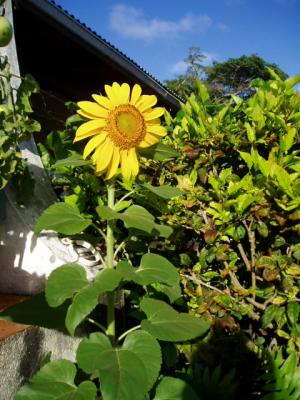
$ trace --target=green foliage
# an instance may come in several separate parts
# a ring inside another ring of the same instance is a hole
[[[76,367],[70,361],[64,360],[60,360],[56,361],[53,361],[43,366],[39,372],[32,378],[31,383],[24,385],[14,398],[16,400],[65,400],[69,399],[80,400],[94,400],[96,395],[97,388],[91,381],[84,381],[77,387],[74,382],[76,371]]]
[[[295,353],[289,355],[286,360],[283,359],[281,350],[275,356],[269,355],[266,369],[267,373],[260,378],[265,382],[264,391],[268,393],[262,397],[262,400],[283,400],[287,399],[296,400],[300,398],[300,368],[297,364],[298,360]]]
[[[177,181],[179,189],[186,194],[169,202],[169,214],[161,218],[173,227],[175,240],[172,250],[177,255],[172,258],[173,263],[181,266],[181,273],[187,304],[192,312],[209,319],[234,317],[237,322],[226,329],[242,332],[247,331],[248,345],[259,360],[261,348],[282,347],[286,352],[299,354],[299,249],[300,217],[299,126],[300,95],[292,89],[299,80],[299,76],[283,80],[271,70],[273,79],[269,81],[257,80],[254,84],[254,94],[249,100],[233,95],[223,104],[211,99],[204,84],[197,82],[197,92],[189,97],[175,118],[168,117],[169,132],[168,143],[174,146],[179,153],[182,148],[182,155],[161,170],[159,180],[161,184]],[[242,370],[243,364],[238,355],[229,354],[226,360],[217,345],[212,337],[210,346],[217,347],[213,352],[214,366],[218,365],[217,360],[221,359],[230,366]],[[254,383],[249,378],[247,382],[249,394]],[[223,332],[223,339],[226,343],[226,332]]]
[[[52,230],[67,235],[73,235],[79,233],[86,228],[91,224],[91,220],[87,219],[82,216],[77,208],[71,205],[63,203],[54,204],[44,211],[37,221],[34,232],[36,234],[40,233],[43,229]]]
[[[77,238],[93,238],[97,251],[106,252],[99,272],[88,282],[84,268],[76,264],[64,265],[52,272],[46,286],[46,297],[50,306],[58,308],[66,304],[65,324],[70,334],[74,335],[78,326],[87,322],[103,332],[91,332],[81,341],[77,353],[77,364],[95,386],[103,399],[187,399],[286,398],[298,398],[298,361],[300,353],[299,304],[300,248],[299,244],[300,166],[299,152],[300,96],[292,89],[300,78],[281,79],[274,71],[269,70],[273,80],[256,80],[252,86],[255,93],[249,99],[232,95],[223,103],[212,99],[205,85],[198,80],[195,93],[191,95],[174,118],[166,112],[166,121],[169,134],[161,145],[144,155],[139,182],[107,182],[108,195],[94,173],[93,166],[82,160],[79,148],[73,149],[71,145],[74,130],[80,121],[77,117],[68,122],[65,131],[52,133],[41,150],[56,185],[67,187],[62,194],[64,202],[53,205],[43,213],[36,226],[36,234],[47,228]],[[114,312],[117,292],[124,296],[125,327],[117,323]],[[25,387],[37,396],[40,389],[34,380]],[[264,355],[274,349],[280,355],[266,359]],[[72,386],[76,394],[80,387]]]
[[[241,93],[246,96],[249,95],[249,85],[252,80],[259,79],[266,81],[272,78],[272,74],[270,72],[270,68],[276,73],[279,78],[286,79],[287,75],[275,64],[270,64],[256,54],[248,56],[244,55],[238,58],[231,58],[224,62],[218,62],[214,61],[212,66],[206,68],[206,81],[208,86],[214,95],[221,97],[230,93]]]
[[[155,217],[145,208],[124,199],[136,192],[141,196],[150,192],[155,198],[165,202],[182,194],[179,190],[169,185],[160,187],[144,184],[137,184],[133,190],[115,202],[111,202],[111,183],[108,183],[108,205],[103,202],[103,197],[97,197],[98,206],[95,211],[88,213],[86,207],[81,211],[67,200],[53,205],[43,212],[35,227],[36,235],[45,230],[53,230],[61,234],[82,237],[89,230],[94,230],[101,234],[100,240],[106,239],[107,257],[100,270],[91,282],[87,280],[85,269],[78,264],[66,264],[54,270],[48,278],[45,293],[48,304],[53,308],[61,307],[65,302],[69,304],[65,317],[65,324],[69,334],[74,335],[77,327],[87,319],[105,333],[93,333],[81,341],[77,354],[78,366],[93,380],[97,379],[97,385],[104,400],[121,399],[143,399],[155,384],[159,376],[162,366],[161,348],[157,339],[170,342],[186,341],[204,336],[209,329],[210,323],[203,321],[198,317],[177,311],[164,301],[168,298],[172,303],[180,297],[179,275],[174,265],[161,255],[150,252],[129,258],[128,253],[126,258],[114,263],[113,260],[126,244],[126,240],[115,249],[114,235],[134,237],[167,238],[172,234],[172,227],[155,222]],[[117,337],[115,329],[110,327],[114,322],[114,295],[121,290],[131,292],[133,286],[134,292],[131,306],[134,312],[138,312],[139,325],[131,327]],[[78,157],[69,156],[55,163],[53,169],[62,169],[68,174],[76,168],[90,168],[90,165],[84,165]],[[52,395],[50,385],[41,387],[37,385],[39,372],[31,382],[21,389],[18,395],[28,392],[37,397],[41,392],[46,396]],[[89,317],[98,309],[100,295],[107,300],[107,316],[106,327]],[[55,378],[51,378],[51,382],[55,384]],[[133,266],[138,261],[139,267]],[[135,292],[139,297],[136,302]],[[102,230],[106,226],[106,233]]]
[[[0,57],[0,70],[1,74],[0,87],[0,184],[0,190],[6,186],[11,177],[14,177],[14,185],[18,191],[18,201],[23,204],[26,204],[32,192],[33,186],[33,181],[27,169],[25,161],[21,158],[20,145],[21,142],[29,139],[30,135],[41,130],[38,122],[30,118],[29,114],[33,111],[30,104],[30,98],[32,94],[37,92],[40,89],[34,79],[29,75],[25,76],[16,92],[16,99],[11,84],[12,76],[7,58]]]
[[[143,399],[145,395],[151,388],[157,379],[161,364],[161,353],[159,344],[151,335],[143,331],[136,331],[127,335],[122,346],[114,349],[105,334],[95,333],[88,338],[83,340],[79,346],[77,353],[77,359],[79,367],[83,369],[86,373],[92,373],[100,377],[101,383],[101,391],[106,398],[111,399]]]
[[[184,313],[179,313],[167,304],[159,300],[144,298],[140,304],[141,310],[146,314],[147,318],[141,322],[142,329],[148,332],[158,339],[166,341],[172,341],[176,342],[189,340],[198,337],[202,336],[208,331],[210,324],[191,315]]]
[[[0,318],[5,320],[17,323],[40,326],[51,329],[55,329],[61,331],[65,331],[65,321],[68,305],[67,303],[64,304],[54,309],[50,307],[45,298],[45,293],[40,294],[36,295],[25,301],[10,307],[1,312]]]
[[[192,387],[184,381],[180,379],[171,377],[164,377],[161,381],[157,387],[155,396],[153,400],[199,400],[199,399]]]
[[[223,62],[213,61],[212,66],[205,66],[201,63],[206,57],[201,52],[199,48],[195,47],[189,50],[189,54],[185,61],[188,68],[184,74],[180,75],[173,79],[165,81],[166,86],[178,94],[181,98],[185,100],[196,90],[197,80],[202,79],[212,96],[220,99],[224,99],[231,94],[239,95],[245,98],[251,96],[254,92],[250,85],[251,81],[258,79],[266,81],[275,76],[281,79],[286,79],[287,75],[275,64],[271,64],[255,54],[248,56],[243,56],[236,58],[231,58]],[[295,85],[292,81],[291,88]]]

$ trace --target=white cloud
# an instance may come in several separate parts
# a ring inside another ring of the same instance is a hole
[[[170,71],[172,75],[181,75],[185,73],[187,69],[187,65],[185,61],[179,61],[177,62],[171,66]]]
[[[177,35],[181,33],[197,31],[202,32],[206,31],[210,26],[212,22],[210,17],[206,15],[197,15],[192,13],[188,13],[177,21],[166,20],[158,18],[147,19],[144,15],[142,11],[133,7],[122,4],[118,4],[113,7],[110,16],[110,25],[111,29],[125,37],[146,40],[150,41],[157,38],[164,38]]]
[[[231,30],[229,26],[223,23],[218,23],[217,25],[217,29],[220,30],[220,31],[226,33],[224,32],[229,32]]]

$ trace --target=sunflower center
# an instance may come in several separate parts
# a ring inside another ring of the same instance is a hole
[[[137,108],[128,104],[120,105],[114,108],[109,114],[107,118],[107,124],[105,128],[109,136],[116,146],[122,149],[129,149],[136,146],[144,139],[146,132],[146,128],[145,121],[143,116]]]

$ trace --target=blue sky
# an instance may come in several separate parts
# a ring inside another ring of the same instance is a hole
[[[203,53],[207,56],[206,63],[211,63],[212,60],[223,61],[229,58],[256,53],[269,62],[276,63],[289,75],[300,74],[300,0],[176,0],[129,1],[97,0],[55,0],[60,5],[78,18],[161,81],[172,78],[179,74],[184,72],[185,66],[184,60],[190,47],[195,46],[200,47]]]

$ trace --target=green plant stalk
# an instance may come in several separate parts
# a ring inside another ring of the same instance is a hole
[[[110,339],[113,345],[115,341],[115,292],[113,291],[107,293],[107,328],[106,332]],[[108,221],[107,224],[106,241],[107,255],[107,259],[106,268],[114,268],[114,236],[112,224],[112,221]],[[115,189],[114,182],[110,182],[107,184],[108,202],[108,207],[114,209],[115,197]]]

